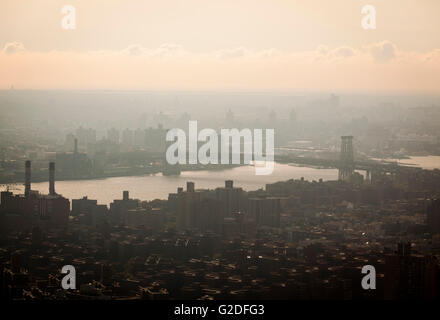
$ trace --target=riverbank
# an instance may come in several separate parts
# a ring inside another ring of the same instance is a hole
[[[130,177],[150,175],[154,175],[159,174],[163,172],[163,167],[158,167],[157,169],[140,171],[138,170],[134,171],[130,170],[115,172],[107,172],[103,174],[92,174],[85,176],[72,176],[60,175],[58,172],[56,175],[56,181],[71,181],[92,180],[96,180],[119,177]],[[181,172],[190,171],[201,171],[205,170],[212,171],[220,171],[242,166],[242,164],[234,165],[220,165],[211,164],[205,165],[199,164],[191,165],[179,165]],[[24,172],[22,172],[23,178],[14,177],[14,179],[4,180],[0,180],[0,185],[15,185],[24,183]],[[48,182],[48,173],[46,172],[43,174],[32,175],[32,182],[35,183],[44,182]],[[170,176],[175,176],[179,174],[174,175],[167,175]]]
[[[126,190],[130,191],[130,198],[136,198],[142,200],[167,199],[169,193],[175,193],[178,187],[186,188],[186,182],[191,181],[195,183],[196,189],[214,189],[218,187],[224,187],[225,180],[233,180],[236,187],[240,187],[247,191],[264,189],[266,184],[293,179],[319,180],[336,180],[338,176],[338,169],[319,169],[307,167],[299,167],[276,163],[272,175],[263,176],[255,175],[255,168],[251,166],[239,166],[222,170],[195,170],[183,171],[179,176],[164,176],[160,173],[156,174],[139,176],[112,177],[108,178],[56,181],[54,190],[68,199],[77,199],[86,196],[90,199],[94,199],[103,204],[110,204],[113,200],[122,198],[122,191]],[[32,189],[47,195],[49,186],[47,182],[32,182]],[[21,183],[11,190],[15,193],[23,193],[24,189]],[[6,189],[5,185],[2,189]]]

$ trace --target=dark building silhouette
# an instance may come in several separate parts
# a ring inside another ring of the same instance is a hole
[[[437,273],[438,275],[437,259],[433,256],[429,255],[413,254],[411,251],[411,243],[399,243],[397,252],[394,254],[386,255],[385,260],[385,299],[432,299],[436,297]]]
[[[340,163],[339,172],[339,180],[346,181],[350,180],[354,172],[354,159],[353,140],[353,136],[342,136],[341,139]]]
[[[55,164],[54,162],[50,162],[49,165],[49,194],[51,195],[55,195]]]
[[[249,206],[248,213],[250,218],[254,220],[257,226],[279,227],[280,221],[281,206],[281,202],[280,198],[271,197],[267,198],[249,198]]]
[[[435,234],[440,233],[440,199],[435,199],[437,200],[434,200],[428,205],[427,210],[427,224],[429,229],[431,233]]]
[[[41,194],[37,191],[31,190],[31,165],[30,161],[26,161],[25,166],[25,195],[15,195],[8,191],[1,192],[0,214],[1,226],[4,230],[16,229],[18,230],[33,226],[50,227],[66,227],[70,211],[70,201],[62,196],[55,193],[54,164],[50,164],[49,176],[50,193],[46,195]]]
[[[130,199],[129,196],[129,192],[127,191],[123,191],[123,199],[121,200],[116,199],[110,204],[109,217],[112,222],[118,224],[122,224],[124,221],[124,216],[126,211],[128,210],[135,209],[139,207],[139,200],[135,199]]]
[[[30,195],[31,185],[31,161],[27,160],[25,163],[25,196],[29,196]]]
[[[220,201],[222,208],[222,212],[224,217],[231,217],[233,213],[236,213],[245,210],[245,203],[244,194],[242,188],[234,188],[232,180],[225,180],[225,188],[216,188],[216,198]]]

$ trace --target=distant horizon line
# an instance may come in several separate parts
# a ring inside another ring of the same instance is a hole
[[[117,88],[102,88],[96,89],[77,88],[67,89],[61,88],[39,89],[28,88],[20,89],[14,87],[8,89],[4,88],[0,88],[0,92],[81,92],[113,92],[128,93],[132,92],[141,93],[169,93],[192,94],[208,94],[212,93],[217,94],[259,94],[278,95],[278,94],[302,96],[313,95],[355,95],[378,96],[425,96],[440,97],[440,92],[425,92],[415,91],[411,92],[389,91],[377,91],[373,92],[369,91],[352,90],[348,91],[338,90],[306,90],[294,89],[290,90],[286,89],[282,90],[257,90],[235,89],[139,89]]]

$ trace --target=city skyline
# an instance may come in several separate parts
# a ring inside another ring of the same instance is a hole
[[[0,302],[24,305],[28,300],[50,312],[54,301],[90,303],[101,314],[95,301],[110,301],[111,305],[142,306],[144,315],[157,310],[161,319],[188,316],[206,318],[226,315],[274,318],[275,312],[296,313],[298,304],[308,313],[323,310],[328,318],[328,304],[321,309],[320,301],[330,300],[339,314],[355,315],[347,310],[345,300],[359,301],[370,316],[375,301],[402,300],[405,307],[388,304],[394,318],[414,307],[420,317],[428,310],[413,301],[437,301],[440,296],[440,14],[439,0],[167,0],[71,0],[0,0]]]

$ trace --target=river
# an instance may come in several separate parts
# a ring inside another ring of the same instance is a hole
[[[131,198],[136,198],[142,200],[167,199],[169,193],[176,192],[177,187],[185,187],[187,181],[193,181],[196,188],[206,188],[213,189],[224,186],[224,181],[230,179],[234,181],[234,186],[242,187],[246,191],[256,190],[262,188],[267,184],[292,179],[299,179],[303,177],[307,180],[336,180],[339,172],[335,169],[320,169],[308,167],[302,167],[285,164],[275,163],[275,169],[271,175],[255,175],[254,166],[242,166],[229,169],[214,171],[203,170],[199,171],[185,171],[179,176],[165,176],[161,174],[138,176],[105,178],[101,179],[85,180],[56,181],[56,192],[69,199],[77,199],[87,195],[89,199],[95,199],[101,204],[108,204],[115,199],[122,199],[122,190],[129,190]],[[403,164],[410,164],[427,169],[440,168],[440,156],[426,156],[424,157],[413,157],[397,161]],[[32,183],[32,190],[37,190],[44,194],[48,193],[48,182]],[[11,190],[15,193],[23,193],[23,185],[15,185],[16,189]]]
[[[242,166],[229,169],[214,171],[183,171],[180,176],[164,176],[161,174],[138,176],[103,178],[104,179],[82,180],[56,181],[55,188],[56,192],[69,199],[77,199],[87,195],[89,199],[95,199],[101,204],[108,204],[115,199],[122,199],[122,191],[127,189],[130,193],[130,198],[136,198],[142,200],[167,199],[169,193],[176,192],[178,187],[182,187],[186,188],[186,182],[190,181],[194,182],[196,188],[206,188],[213,189],[224,186],[224,181],[230,179],[234,181],[234,186],[241,187],[245,190],[248,191],[264,188],[267,183],[271,183],[292,179],[299,179],[303,177],[308,180],[336,180],[338,176],[337,169],[321,169],[306,167],[301,167],[285,164],[276,163],[274,171],[271,175],[255,175],[254,167],[250,166]],[[48,182],[39,182],[37,183],[32,183],[32,190],[37,190],[42,193],[48,194]],[[23,193],[23,185],[15,185],[16,189],[12,190],[15,193]]]
[[[384,159],[382,160],[391,161],[395,161],[399,163],[399,164],[412,166],[419,167],[430,170],[436,169],[440,169],[440,156],[412,156],[407,159]]]

